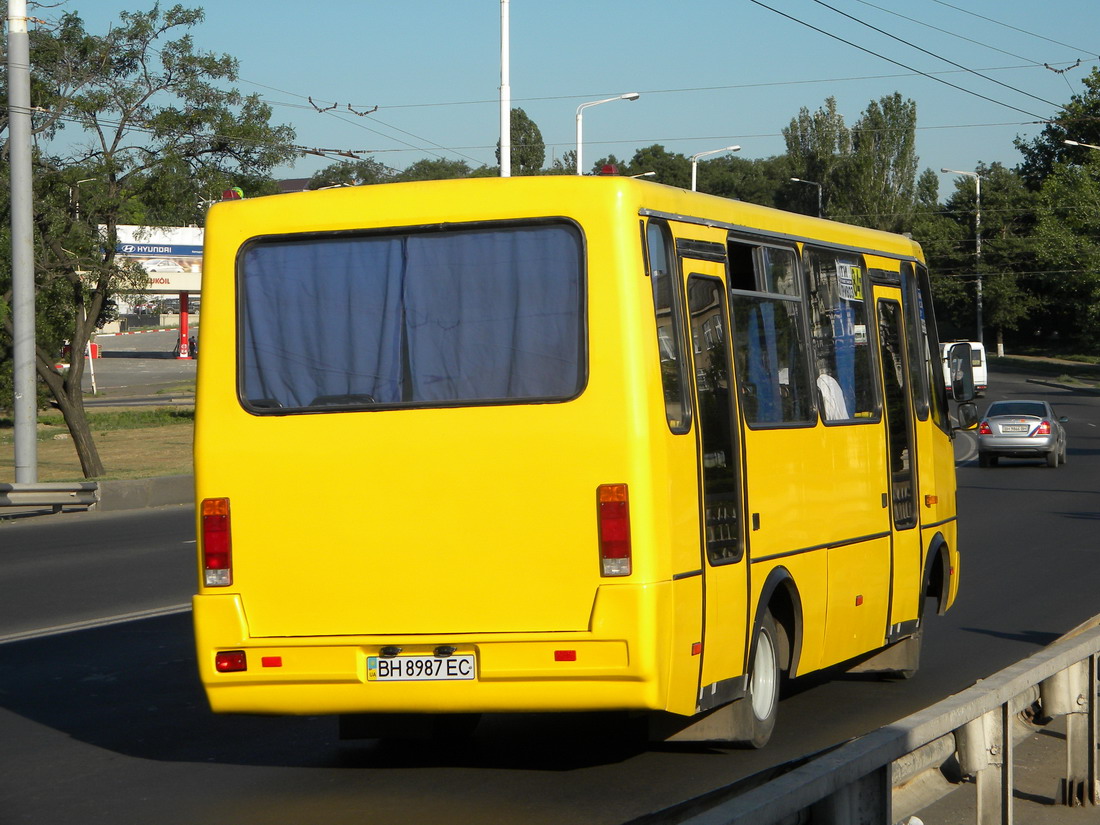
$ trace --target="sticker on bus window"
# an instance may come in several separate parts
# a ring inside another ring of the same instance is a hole
[[[837,276],[840,298],[851,301],[863,301],[862,273],[861,268],[838,260],[837,265]]]

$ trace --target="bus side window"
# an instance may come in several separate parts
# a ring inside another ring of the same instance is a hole
[[[854,255],[808,248],[804,251],[809,287],[810,325],[821,416],[824,421],[865,421],[878,418],[878,406],[873,377],[871,345],[868,327],[868,313],[864,292],[869,286],[861,259]]]
[[[664,403],[668,424],[672,432],[682,434],[691,430],[690,407],[687,396],[688,383],[685,375],[686,357],[682,316],[678,295],[676,271],[670,252],[672,247],[667,226],[657,221],[651,221],[646,228],[647,260],[655,311],[656,329]]]
[[[804,332],[801,279],[796,251],[792,248],[740,241],[731,238],[727,242],[735,359],[741,402],[746,421],[751,425],[806,424],[814,421],[814,404],[808,369],[809,361]]]
[[[771,297],[734,294],[732,300],[735,360],[745,418],[749,425],[786,424],[805,424],[814,421],[814,407],[808,374],[808,356],[802,331],[801,306],[798,301]]]
[[[727,243],[729,289],[752,291],[757,290],[753,252],[755,248],[751,245],[732,241]]]
[[[903,292],[903,309],[905,318],[910,378],[913,396],[915,414],[920,421],[927,420],[930,410],[930,367],[934,368],[936,361],[931,354],[926,313],[912,262],[903,261],[900,268]]]

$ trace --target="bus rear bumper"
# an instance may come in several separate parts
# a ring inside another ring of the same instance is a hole
[[[195,596],[193,605],[199,670],[211,708],[218,713],[302,714],[405,713],[463,713],[664,709],[663,691],[658,683],[653,644],[645,645],[626,634],[592,633],[525,634],[521,639],[509,634],[464,634],[433,639],[422,637],[304,637],[250,638],[240,597],[230,594]],[[399,657],[439,658],[441,647],[457,660],[472,663],[472,674],[461,673],[466,668],[454,668],[458,678],[379,680],[377,660],[385,657],[383,648],[400,650]],[[232,659],[233,670],[219,670],[219,656]]]

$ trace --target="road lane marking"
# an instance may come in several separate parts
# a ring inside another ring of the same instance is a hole
[[[160,608],[155,608],[110,616],[8,634],[0,635],[0,644],[43,638],[83,630],[98,628],[145,619],[177,614],[191,611],[191,604],[187,603]]]

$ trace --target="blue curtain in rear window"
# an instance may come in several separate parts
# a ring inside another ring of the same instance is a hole
[[[579,391],[581,378],[580,239],[573,228],[557,224],[534,227],[411,235],[256,243],[245,252],[241,264],[244,396],[251,407],[298,408],[394,403],[431,404],[569,397]]]

